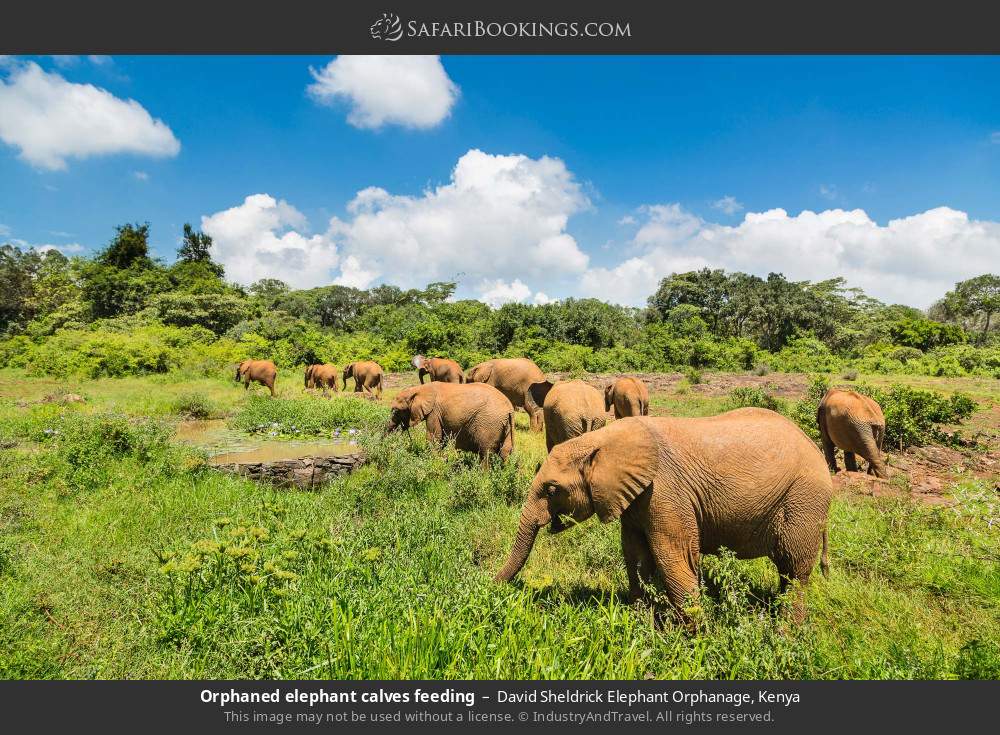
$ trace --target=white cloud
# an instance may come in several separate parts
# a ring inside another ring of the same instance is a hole
[[[332,218],[328,234],[342,245],[344,255],[356,260],[345,260],[342,280],[357,286],[366,286],[379,279],[406,287],[420,286],[432,281],[459,278],[473,281],[526,279],[551,280],[584,272],[590,260],[566,229],[569,217],[590,205],[579,184],[561,160],[545,157],[534,159],[521,155],[492,155],[472,149],[458,160],[449,182],[416,196],[395,195],[374,186],[359,192],[348,205],[348,219]]]
[[[534,304],[539,305],[544,305],[554,303],[558,300],[550,297],[547,294],[541,291],[537,291],[532,300]]]
[[[743,210],[744,209],[744,205],[731,195],[726,195],[712,203],[712,207],[723,212],[725,215],[733,215]]]
[[[328,284],[332,281],[331,271],[339,262],[336,245],[326,236],[304,234],[307,224],[305,217],[297,210],[283,200],[279,201],[267,194],[256,194],[247,197],[241,205],[201,218],[201,229],[213,238],[212,254],[214,259],[224,265],[227,277],[239,283],[250,284],[262,278],[279,278],[295,288],[307,288]]]
[[[146,171],[137,170],[133,171],[132,175],[136,180],[144,182],[149,180],[150,176]]]
[[[361,56],[341,55],[319,70],[309,68],[314,81],[306,90],[319,103],[331,105],[337,102],[349,103],[348,123],[358,128],[377,129],[389,124],[421,129],[433,128],[447,118],[459,94],[459,89],[448,76],[438,56],[373,55]]]
[[[66,169],[67,159],[122,153],[159,157],[176,156],[180,149],[180,143],[165,122],[154,118],[137,101],[120,99],[103,89],[87,84],[70,83],[59,74],[46,72],[34,62],[13,64],[7,79],[0,79],[0,140],[19,149],[21,158],[39,168],[54,170]]]
[[[623,226],[630,225],[635,225],[636,221],[635,217],[631,215],[625,215],[618,220],[618,224]]]
[[[835,185],[820,184],[819,193],[822,197],[832,201],[840,197]]]
[[[480,300],[492,307],[497,308],[505,303],[522,302],[532,295],[531,289],[518,278],[508,284],[501,279],[497,279],[493,281],[484,281],[480,286]]]
[[[64,255],[68,255],[79,254],[85,250],[84,246],[78,243],[68,243],[70,244],[57,245],[51,244],[33,245],[34,249],[40,252],[46,252],[51,250],[60,252]]]
[[[944,206],[879,225],[862,210],[833,209],[820,212],[804,211],[793,217],[782,209],[746,214],[741,223],[733,227],[704,221],[674,205],[646,207],[647,219],[633,240],[640,253],[610,268],[591,268],[580,280],[583,294],[631,304],[640,304],[654,291],[660,279],[670,274],[706,267],[744,271],[762,276],[779,271],[792,280],[823,280],[840,274],[851,284],[884,301],[927,307],[957,281],[995,269],[1000,247],[1000,222],[970,220],[967,214]]]

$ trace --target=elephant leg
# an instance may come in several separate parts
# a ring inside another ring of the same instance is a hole
[[[267,386],[270,392],[270,394],[272,398],[276,397],[276,394],[273,381],[272,381],[267,384]]]
[[[838,470],[836,459],[836,448],[833,442],[825,431],[821,431],[821,436],[824,454],[828,467],[832,472],[836,473]]]
[[[690,623],[689,617],[684,611],[685,604],[699,596],[698,577],[696,571],[698,563],[698,554],[690,544],[690,540],[685,534],[668,536],[662,532],[648,538],[656,569],[665,586],[667,597],[679,618],[686,624]]]
[[[801,623],[805,616],[805,589],[816,561],[826,531],[817,534],[816,530],[822,521],[812,517],[799,522],[788,524],[779,538],[772,558],[778,570],[780,578],[780,593],[784,594],[792,584],[796,584],[795,595],[792,604],[792,618],[795,623]],[[823,551],[820,562],[824,575],[828,573],[829,564],[827,556],[826,544],[823,544]]]
[[[846,469],[851,472],[857,472],[858,470],[856,456],[854,452],[850,452],[845,450],[844,453],[844,461]]]
[[[629,602],[634,603],[646,599],[646,587],[652,583],[655,566],[650,548],[642,529],[635,527],[623,522],[621,526],[621,540],[629,586]]]
[[[876,428],[873,427],[871,438],[865,442],[866,446],[863,455],[868,462],[868,473],[873,475],[881,479],[888,479],[888,473],[886,464],[880,448],[880,443]]]

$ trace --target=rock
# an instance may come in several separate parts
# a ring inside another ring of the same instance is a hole
[[[266,481],[281,487],[296,487],[302,489],[310,489],[315,488],[339,475],[347,474],[364,464],[365,458],[360,452],[345,455],[310,457],[306,457],[268,462],[219,464],[210,466],[217,470],[257,481]]]

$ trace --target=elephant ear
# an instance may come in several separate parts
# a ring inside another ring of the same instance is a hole
[[[425,389],[416,391],[413,395],[410,401],[410,425],[414,426],[425,420],[433,410],[437,400],[437,389]],[[429,387],[433,387],[432,383]]]
[[[652,484],[659,466],[658,443],[649,429],[637,418],[619,420],[592,436],[599,437],[585,462],[583,473],[596,512],[601,521],[605,523],[618,519],[624,510]]]
[[[526,408],[532,411],[542,409],[546,398],[553,385],[550,381],[546,380],[531,384],[527,389],[525,397]]]
[[[418,369],[422,368],[426,359],[421,355],[417,355],[412,358],[411,362],[414,367]]]
[[[608,411],[612,408],[613,403],[613,399],[614,383],[607,385],[604,391],[605,410]]]

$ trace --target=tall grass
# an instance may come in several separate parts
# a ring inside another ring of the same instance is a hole
[[[161,424],[73,407],[0,405],[0,429],[16,443],[0,451],[0,677],[423,678],[943,678],[996,676],[1000,668],[1000,572],[996,497],[984,483],[970,480],[956,487],[954,508],[930,508],[882,498],[836,498],[831,515],[832,576],[815,575],[807,591],[808,622],[796,628],[786,621],[774,566],[767,560],[739,561],[728,554],[705,558],[700,618],[693,633],[661,620],[646,606],[628,606],[617,524],[590,522],[556,536],[543,533],[517,582],[505,585],[491,581],[510,548],[523,495],[544,448],[519,418],[514,459],[482,470],[473,456],[428,447],[420,431],[405,435],[362,434],[367,466],[315,493],[288,492],[214,472],[169,441]],[[313,416],[319,426],[382,423],[384,408],[346,397],[304,408],[296,401],[249,400],[251,419]],[[57,423],[72,432],[45,433]]]

